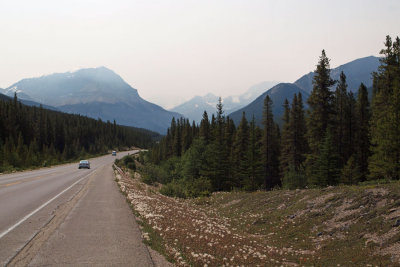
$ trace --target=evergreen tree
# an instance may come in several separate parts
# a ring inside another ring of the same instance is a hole
[[[329,61],[323,49],[313,79],[313,88],[307,101],[309,105],[307,125],[309,142],[311,153],[318,154],[320,143],[325,136],[326,130],[331,123],[333,111],[333,95],[329,88],[335,84],[335,81],[330,78],[330,68]]]
[[[282,135],[281,164],[285,161],[285,170],[282,175],[283,179],[283,187],[291,189],[305,186],[305,180],[304,167],[305,155],[308,149],[306,137],[306,132],[303,106],[301,93],[294,95],[291,108],[287,107],[288,117],[285,118],[289,122],[284,126]]]
[[[236,186],[240,186],[243,184],[243,180],[246,178],[248,166],[247,167],[248,162],[247,158],[249,138],[249,128],[247,120],[243,111],[241,122],[236,130],[236,133],[232,148],[232,161],[233,175],[236,181]]]
[[[208,163],[206,172],[212,183],[214,191],[228,190],[226,183],[228,172],[230,167],[228,159],[229,154],[228,149],[225,144],[224,134],[225,126],[225,120],[222,102],[220,97],[217,106],[217,112],[216,117],[212,116],[211,129],[213,134],[212,143],[208,146],[206,151]]]
[[[352,155],[347,162],[342,171],[341,178],[341,182],[345,184],[356,184],[362,180],[362,174],[360,169],[360,165],[356,162],[355,155]]]
[[[193,132],[190,125],[189,120],[185,119],[187,120],[183,120],[182,133],[182,153],[189,149],[190,145],[192,144],[193,136]]]
[[[320,151],[320,155],[314,165],[315,171],[313,175],[310,180],[310,184],[322,187],[328,185],[335,185],[338,183],[340,175],[340,170],[338,167],[338,158],[335,147],[333,143],[332,130],[328,128],[326,131],[326,134],[322,141],[319,149]]]
[[[297,98],[295,95],[292,105],[290,116],[290,130],[292,133],[292,143],[290,151],[290,163],[294,166],[295,170],[300,170],[304,168],[304,162],[306,158],[306,154],[308,151],[308,146],[306,134],[307,134],[306,124],[303,103],[302,99],[302,95],[299,91]]]
[[[175,127],[171,127],[171,131],[173,131],[173,141],[172,147],[173,155],[179,157],[181,156],[181,151],[182,149],[181,144],[182,146],[181,125],[182,127],[181,122],[180,120],[177,120],[176,125]],[[172,130],[173,129],[175,130]]]
[[[290,125],[290,112],[289,103],[287,99],[286,98],[283,105],[284,109],[284,114],[282,119],[283,121],[282,133],[281,144],[280,163],[280,167],[281,175],[283,177],[287,171],[288,170],[289,162],[289,156],[291,148],[292,138],[293,132],[291,132]],[[295,95],[293,101],[293,103],[298,100],[296,95]]]
[[[372,102],[371,135],[371,145],[372,155],[369,160],[370,179],[400,179],[400,86],[400,39],[397,37],[393,43],[390,36],[386,36],[385,48],[380,52],[383,56],[378,72],[373,74],[373,90],[374,94]]]
[[[307,102],[309,105],[307,123],[307,134],[309,149],[310,150],[306,160],[306,174],[311,180],[316,177],[320,177],[315,166],[314,166],[320,156],[320,151],[321,143],[325,136],[328,128],[332,124],[333,112],[334,114],[333,105],[333,95],[329,88],[335,84],[335,81],[330,78],[330,68],[329,61],[323,49],[313,79],[313,88]],[[318,182],[317,184],[322,184]]]
[[[236,131],[236,129],[233,120],[229,118],[229,115],[226,119],[224,133],[224,140],[225,154],[226,160],[225,165],[226,163],[225,183],[224,188],[228,189],[226,190],[232,190],[230,189],[240,187],[240,183],[238,183],[238,179],[239,178],[234,175],[234,171],[232,167],[233,155],[233,147],[235,139]]]
[[[339,168],[342,168],[347,161],[349,157],[351,140],[350,139],[351,135],[349,132],[352,130],[348,127],[351,127],[350,118],[351,114],[351,110],[349,96],[347,91],[347,87],[346,76],[342,71],[340,74],[340,78],[336,88],[334,102],[334,107],[335,111],[334,116],[334,122],[335,135],[334,142],[335,142],[339,159]]]
[[[362,82],[358,91],[358,96],[356,106],[356,125],[354,157],[355,164],[359,169],[360,175],[359,177],[360,181],[365,181],[368,173],[368,159],[370,155],[370,133],[369,135],[370,127],[370,110],[368,98],[368,94],[366,86]]]
[[[278,160],[279,152],[279,141],[277,136],[278,132],[276,124],[274,123],[272,111],[272,101],[268,95],[267,95],[264,101],[263,122],[264,131],[263,136],[262,150],[264,170],[264,188],[267,190],[271,190],[274,186],[280,185],[279,172],[279,158]]]
[[[244,165],[248,167],[245,177],[244,176],[243,186],[245,190],[252,191],[257,190],[262,185],[263,181],[263,165],[261,159],[261,153],[260,149],[261,145],[262,133],[260,129],[256,125],[254,115],[250,123],[249,130],[249,138],[247,155],[244,159],[248,161]]]
[[[296,169],[294,165],[293,164],[289,164],[288,168],[283,177],[282,186],[286,189],[291,189],[304,188],[306,184],[305,173],[303,168]]]
[[[204,111],[202,119],[200,123],[199,136],[204,139],[204,140],[207,145],[210,139],[210,121],[209,123],[208,115],[206,111]]]

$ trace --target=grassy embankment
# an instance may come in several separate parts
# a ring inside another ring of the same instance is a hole
[[[400,266],[400,195],[400,182],[378,185],[342,186],[324,188],[287,191],[283,190],[248,193],[243,192],[215,193],[208,197],[186,200],[167,197],[158,193],[159,188],[147,185],[140,181],[140,174],[132,171],[116,177],[118,182],[137,216],[142,229],[145,242],[162,253],[178,266],[224,266],[236,265],[255,266],[294,266],[298,265],[333,266]]]

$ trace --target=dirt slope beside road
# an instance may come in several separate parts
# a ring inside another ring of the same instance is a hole
[[[178,266],[229,266],[233,265],[258,266],[298,266],[305,265],[330,266],[339,264],[343,266],[400,266],[400,251],[396,248],[400,247],[400,183],[369,186],[346,186],[318,189],[246,193],[242,192],[230,193],[217,193],[208,198],[188,200],[170,198],[159,194],[157,188],[141,183],[139,174],[117,174],[118,184],[140,219],[146,242],[159,250]]]

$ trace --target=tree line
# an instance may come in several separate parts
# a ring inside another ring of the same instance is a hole
[[[153,138],[158,135],[146,130],[117,125],[116,122],[105,122],[78,115],[68,114],[37,107],[33,107],[22,104],[15,94],[14,98],[0,100],[0,172],[55,164],[104,153],[111,149],[120,149],[134,146],[146,148],[152,146]]]
[[[400,41],[398,36],[394,41],[387,35],[378,71],[373,74],[372,103],[369,102],[368,91],[365,85],[361,83],[356,94],[348,91],[345,73],[341,73],[338,81],[333,80],[330,75],[330,61],[323,50],[318,62],[313,80],[313,88],[307,101],[309,108],[304,110],[302,94],[295,94],[291,103],[287,99],[284,104],[283,124],[280,128],[272,114],[272,99],[267,95],[264,102],[262,127],[258,127],[253,119],[248,123],[244,113],[237,128],[229,116],[224,116],[221,98],[218,103],[216,115],[212,114],[211,119],[205,111],[199,125],[189,123],[187,119],[173,119],[165,137],[153,147],[147,158],[148,165],[144,170],[144,179],[150,182],[160,182],[166,184],[163,190],[168,194],[186,197],[207,192],[237,189],[252,190],[262,189],[270,190],[276,187],[290,188],[321,187],[329,185],[350,184],[379,179],[396,180],[400,179]]]

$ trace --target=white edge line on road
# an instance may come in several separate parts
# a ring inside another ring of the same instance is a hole
[[[67,191],[75,185],[84,179],[88,176],[94,173],[94,172],[91,173],[83,177],[61,192],[49,200],[33,211],[24,217],[19,221],[15,224],[7,229],[7,230],[0,234],[0,239],[2,238],[17,227],[33,215],[39,211],[50,203],[57,198]]]

